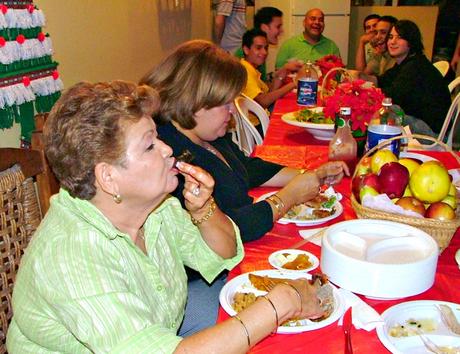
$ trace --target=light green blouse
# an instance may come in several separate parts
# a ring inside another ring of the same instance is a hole
[[[172,197],[165,200],[148,218],[145,224],[147,256],[134,244],[129,236],[118,231],[93,204],[87,201],[73,198],[63,189],[52,199],[51,207],[34,236],[23,257],[13,294],[13,304],[14,316],[7,335],[7,346],[9,353],[48,353],[52,352],[85,353],[91,352],[104,353],[172,353],[181,339],[175,334],[183,318],[187,291],[187,279],[183,264],[199,271],[209,282],[223,270],[232,268],[243,258],[243,249],[237,227],[238,252],[234,258],[226,260],[215,254],[204,242],[198,229],[191,223],[189,214],[182,208],[178,200]]]

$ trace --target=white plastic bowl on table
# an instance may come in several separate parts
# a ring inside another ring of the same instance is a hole
[[[321,266],[322,271],[327,274],[331,282],[350,291],[373,298],[390,299],[402,298],[422,293],[433,286],[438,258],[438,247],[433,238],[423,231],[412,226],[390,221],[367,219],[360,219],[341,222],[331,226],[326,230],[322,239]]]
[[[295,119],[295,112],[290,112],[282,115],[281,119],[286,123],[291,125],[300,127],[304,128],[311,133],[314,137],[319,140],[329,140],[333,137],[335,132],[334,128],[334,124],[324,124],[318,123],[300,122]],[[314,112],[322,112],[324,107],[315,107],[309,109]]]

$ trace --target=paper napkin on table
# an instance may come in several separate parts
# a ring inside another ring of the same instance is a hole
[[[328,227],[319,227],[321,228],[317,228],[305,230],[299,230],[299,232],[300,236],[304,239],[308,239],[311,243],[315,244],[321,247],[321,243],[322,237],[324,234],[324,232],[320,232],[326,229]]]
[[[383,320],[379,313],[353,293],[351,291],[344,289],[338,289],[338,291],[342,296],[346,303],[346,309],[352,306],[352,322],[356,329],[363,329],[367,331],[370,331],[374,329],[379,325],[383,324]],[[339,322],[340,326],[341,325],[342,318]]]

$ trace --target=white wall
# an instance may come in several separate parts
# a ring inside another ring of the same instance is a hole
[[[170,50],[181,42],[195,38],[211,39],[211,20],[210,1],[206,0],[62,0],[35,0],[34,3],[43,11],[47,21],[43,31],[49,33],[53,43],[55,53],[52,57],[60,64],[58,69],[67,88],[80,81],[107,81],[115,79],[138,81],[142,75],[158,62]],[[15,126],[11,129],[0,131],[0,147],[19,145],[19,127]]]

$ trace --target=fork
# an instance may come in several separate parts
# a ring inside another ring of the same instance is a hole
[[[440,305],[436,306],[439,311],[441,315],[442,320],[451,332],[457,335],[460,335],[460,324],[457,319],[452,310],[449,306],[440,304],[442,305]]]
[[[460,347],[441,347],[436,344],[429,339],[429,338],[425,336],[423,332],[419,331],[417,332],[419,336],[423,343],[426,348],[433,353],[438,354],[460,354]]]

